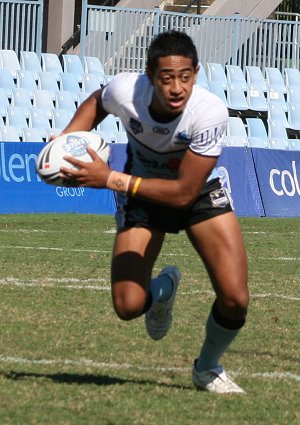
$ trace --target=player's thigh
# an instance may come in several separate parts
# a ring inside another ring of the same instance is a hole
[[[161,249],[165,234],[163,232],[151,229],[140,227],[132,227],[120,231],[116,234],[112,257],[111,280],[113,285],[119,282],[135,283],[147,289],[149,285],[153,266],[158,255]]]
[[[201,222],[192,226],[187,229],[187,233],[194,247],[201,257],[206,267],[217,295],[222,298],[226,298],[240,297],[239,303],[243,304],[247,304],[248,300],[247,277],[247,258],[243,238],[237,218],[234,212],[230,212]]]

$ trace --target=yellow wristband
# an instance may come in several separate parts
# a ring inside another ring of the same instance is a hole
[[[108,189],[114,190],[119,192],[123,192],[127,193],[128,191],[130,181],[132,176],[127,174],[115,171],[112,171],[109,175],[106,185]]]
[[[142,180],[142,178],[141,177],[137,177],[137,178],[134,184],[133,188],[131,192],[131,196],[134,197],[135,197],[139,187]]]

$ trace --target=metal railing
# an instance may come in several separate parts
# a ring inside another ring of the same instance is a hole
[[[107,74],[113,74],[123,71],[132,71],[143,72],[146,64],[147,47],[155,34],[172,28],[186,32],[193,38],[199,55],[199,59],[202,63],[213,62],[238,65],[243,68],[247,65],[259,66],[262,70],[265,66],[276,67],[282,70],[286,67],[300,68],[300,39],[299,22],[282,20],[267,20],[243,17],[238,14],[230,17],[219,17],[167,12],[157,8],[149,10],[145,9],[112,8],[90,5],[87,0],[83,0],[83,8],[81,26],[81,34],[80,55],[94,56],[99,57]]]
[[[17,53],[22,50],[29,51],[35,51],[39,56],[42,49],[43,10],[44,0],[25,0],[21,1],[17,0],[6,0],[4,1],[0,1],[0,49],[8,49],[16,51]]]

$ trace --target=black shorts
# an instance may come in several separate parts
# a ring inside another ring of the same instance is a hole
[[[230,197],[226,190],[221,185],[219,178],[210,180],[206,183],[196,201],[187,209],[172,208],[148,202],[140,199],[123,196],[119,197],[120,202],[116,214],[116,221],[118,229],[133,227],[142,227],[155,229],[169,233],[176,233],[187,228],[192,225],[225,213],[232,211],[232,205]]]

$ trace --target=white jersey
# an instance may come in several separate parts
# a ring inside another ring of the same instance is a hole
[[[218,97],[204,89],[195,85],[183,113],[170,122],[164,123],[155,121],[150,115],[149,108],[153,94],[153,87],[147,75],[134,73],[121,73],[114,77],[104,89],[102,97],[102,104],[106,111],[119,117],[128,135],[128,156],[125,171],[131,174],[144,177],[176,178],[180,162],[186,150],[190,149],[197,154],[208,156],[219,156],[222,148],[228,117],[228,110]]]

